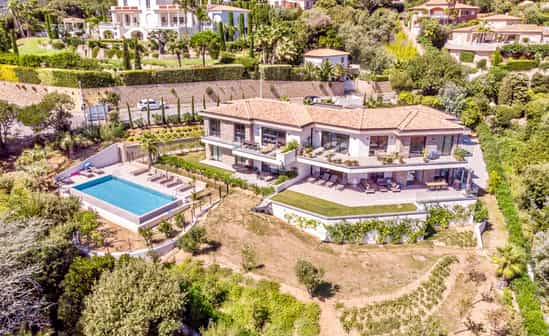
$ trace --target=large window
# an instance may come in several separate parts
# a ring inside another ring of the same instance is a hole
[[[269,144],[273,144],[276,146],[284,146],[286,143],[286,132],[274,129],[264,127],[262,128],[261,137],[262,141],[261,144],[264,145]]]
[[[234,141],[240,143],[244,142],[245,140],[245,126],[242,124],[235,124],[234,127]]]
[[[209,136],[218,137],[220,136],[220,120],[214,119],[210,119],[209,124]]]
[[[412,138],[411,136],[410,147],[410,156],[419,156],[423,155],[423,152],[425,148],[426,142],[426,137],[424,136],[413,136]]]
[[[349,136],[347,135],[332,132],[322,131],[321,139],[321,143],[322,147],[329,149],[333,149],[339,153],[348,153],[349,145]]]
[[[452,148],[453,144],[453,136],[444,136],[443,139],[441,151],[442,156],[443,155],[450,155],[451,153]]]
[[[387,151],[388,143],[388,136],[371,136],[370,138],[369,153],[370,156],[376,155],[377,152],[381,152],[385,153]]]
[[[220,148],[217,146],[212,146],[214,145],[210,146],[210,156],[211,160],[218,161],[222,160],[221,159]]]

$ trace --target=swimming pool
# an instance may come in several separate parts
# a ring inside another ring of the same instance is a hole
[[[83,183],[74,187],[74,189],[103,201],[137,216],[141,216],[155,210],[174,202],[176,198],[156,191],[126,180],[118,178],[112,175],[108,175],[88,182]]]

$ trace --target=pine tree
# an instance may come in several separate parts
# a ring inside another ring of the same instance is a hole
[[[123,42],[123,66],[124,70],[130,70],[131,68],[131,64],[128,46],[128,43],[126,39],[124,39]]]
[[[244,37],[245,35],[245,27],[244,16],[241,12],[239,15],[238,22],[239,20],[239,37]]]
[[[17,44],[17,39],[16,34],[14,29],[12,27],[11,32],[11,37],[12,49],[14,54],[19,55],[19,52]]]
[[[137,37],[134,40],[135,45],[134,54],[134,69],[139,70],[137,69],[142,69],[141,59],[140,48]]]
[[[222,22],[219,22],[218,25],[218,31],[220,43],[220,49],[223,51],[227,50],[226,49],[225,36],[224,27]]]

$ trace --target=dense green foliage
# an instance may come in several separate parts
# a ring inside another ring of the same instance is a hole
[[[471,63],[474,61],[474,53],[466,51],[462,52],[461,52],[459,56],[459,60],[462,62]]]
[[[518,60],[513,59],[511,60],[501,66],[505,69],[511,71],[527,71],[536,68],[538,65],[537,61],[535,60],[520,59]]]
[[[202,67],[196,67],[180,69],[152,70],[136,70],[120,72],[117,79],[118,83],[122,85],[142,85],[151,84],[174,83],[192,82],[201,81],[236,80],[243,79],[244,69],[243,65],[234,64],[232,65],[225,65]]]

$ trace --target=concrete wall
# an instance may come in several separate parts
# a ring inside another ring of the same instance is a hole
[[[97,168],[100,168],[115,164],[116,163],[121,162],[121,156],[119,144],[115,143],[106,148],[90,157],[84,161],[74,166],[69,168],[55,177],[58,180],[67,177],[69,177],[73,174],[83,169],[85,164],[88,162],[93,166]]]
[[[163,97],[168,104],[176,104],[176,98],[171,92],[173,88],[179,96],[182,104],[191,104],[191,96],[194,96],[197,110],[202,109],[202,98],[205,94],[207,103],[215,103],[218,97],[223,101],[234,99],[250,98],[259,96],[259,81],[253,80],[239,80],[235,81],[220,81],[166,84],[154,85],[120,86],[109,88],[83,89],[86,104],[95,105],[103,95],[111,90],[120,94],[122,98],[120,103],[122,107],[128,102],[131,107],[135,107],[138,101],[145,98],[159,99]],[[263,97],[268,98],[278,98],[282,96],[295,97],[301,97],[309,95],[326,96],[335,96],[344,94],[343,83],[339,82],[328,83],[316,81],[312,82],[298,81],[265,81],[263,87]],[[208,96],[205,91],[209,87],[214,90],[215,95]],[[271,85],[276,88],[275,92],[270,89]]]

